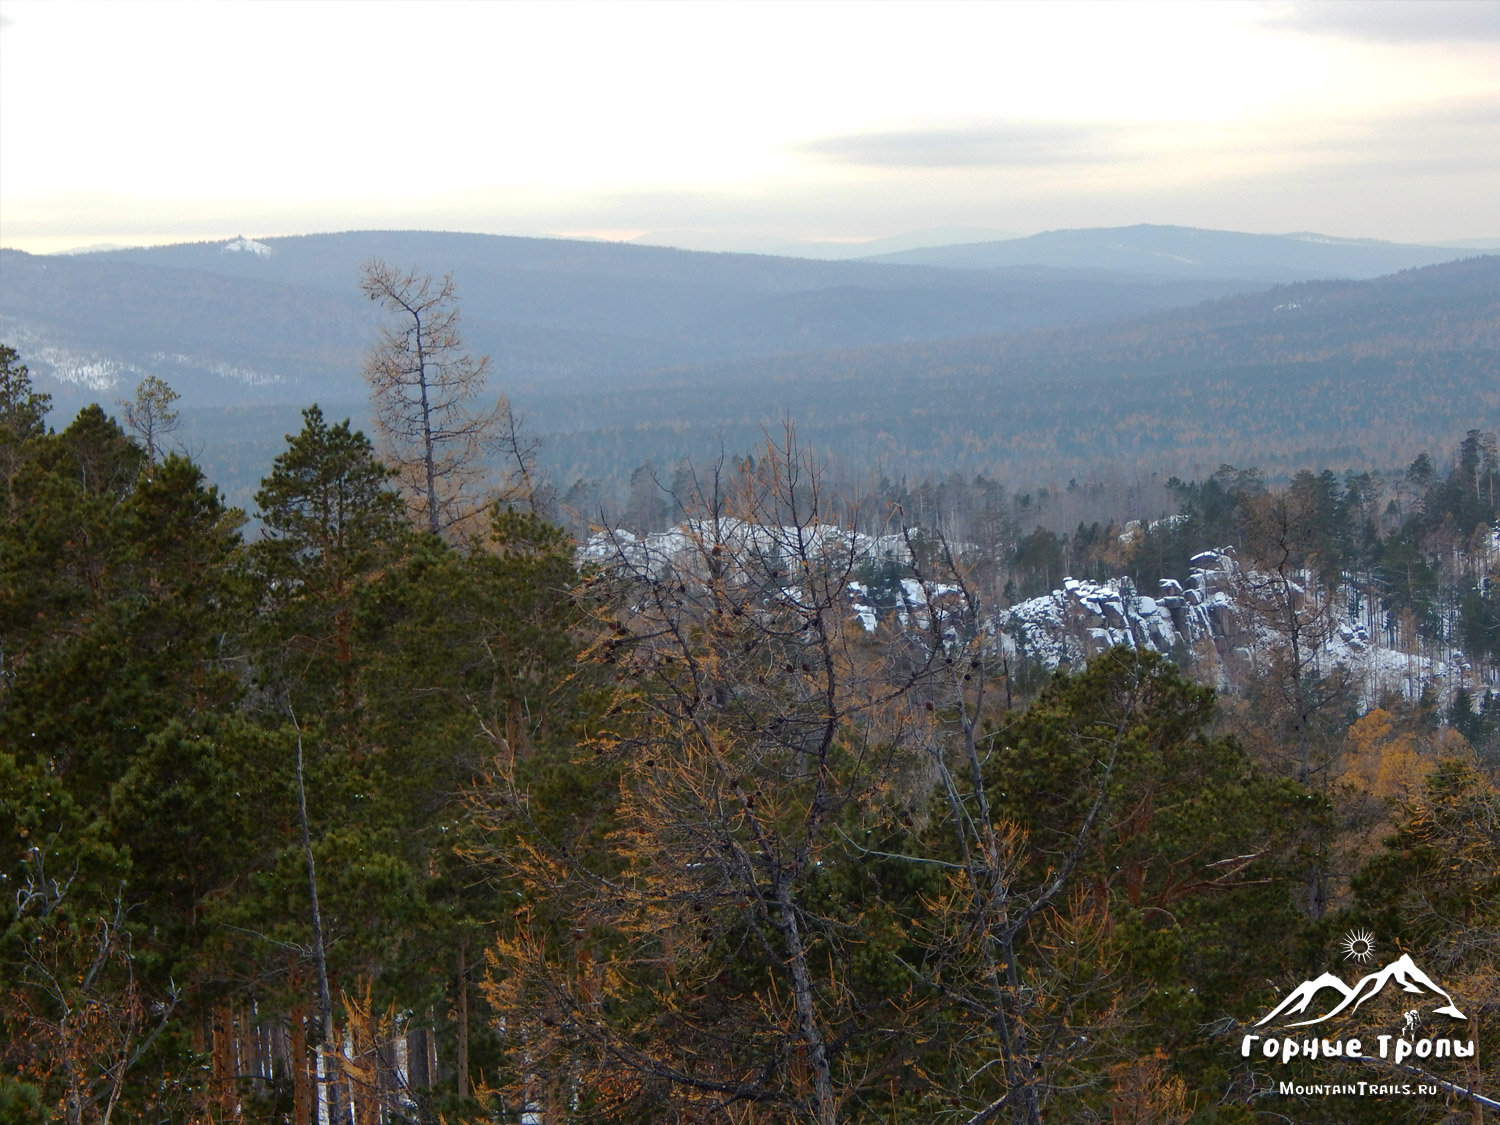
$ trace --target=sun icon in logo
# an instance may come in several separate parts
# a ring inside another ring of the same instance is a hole
[[[1346,958],[1358,961],[1362,963],[1370,963],[1374,958],[1374,935],[1368,931],[1351,931],[1345,935],[1340,944]]]

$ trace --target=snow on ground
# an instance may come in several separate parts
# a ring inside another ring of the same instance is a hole
[[[681,566],[719,544],[733,556],[751,554],[773,557],[795,558],[805,554],[809,556],[852,560],[855,564],[888,558],[901,564],[909,560],[909,551],[900,535],[873,536],[852,532],[831,524],[815,524],[801,527],[756,524],[727,517],[714,520],[694,519],[664,531],[640,535],[621,529],[593,533],[580,551],[580,559],[604,564],[623,562],[656,575],[664,565]]]
[[[901,535],[871,536],[824,523],[807,526],[754,524],[740,519],[722,518],[715,520],[691,520],[664,531],[638,535],[622,528],[593,533],[578,552],[579,562],[626,567],[643,576],[655,578],[675,570],[701,573],[713,565],[716,557],[723,557],[732,582],[736,565],[757,558],[759,565],[779,559],[794,560],[804,555],[852,567],[889,560],[901,564],[909,562],[911,553]],[[900,602],[893,615],[899,627],[930,628],[932,605],[956,594],[958,586],[922,583],[907,577],[900,582]],[[867,634],[876,632],[881,614],[868,587],[855,580],[844,585],[851,617]],[[782,593],[794,605],[804,604],[802,589],[790,584]]]

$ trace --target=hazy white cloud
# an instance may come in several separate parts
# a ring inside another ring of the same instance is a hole
[[[807,238],[874,237],[922,227],[973,225],[1020,229],[1158,220],[1285,231],[1335,222],[1334,234],[1416,239],[1491,234],[1493,206],[1476,203],[1486,186],[1500,198],[1494,118],[1500,103],[1500,42],[1483,29],[1497,4],[1417,5],[1448,32],[1399,33],[1416,11],[1366,5],[1082,3],[336,4],[22,3],[8,3],[0,51],[0,237],[7,245],[200,237],[397,225],[507,231],[693,229]],[[1376,170],[1400,180],[1373,204]]]
[[[1008,121],[828,137],[800,144],[800,151],[831,163],[854,165],[867,170],[871,177],[920,175],[941,170],[950,195],[962,194],[964,184],[1003,186],[1014,193],[1018,174],[1053,192],[1060,178],[1108,193],[1102,182],[1187,186],[1314,176],[1322,183],[1386,173],[1431,178],[1500,172],[1500,104],[1486,99],[1465,98],[1363,117],[1236,122],[1213,126],[1197,124],[1124,124],[1108,121],[1053,123]]]
[[[1132,132],[1126,126],[1064,122],[1004,121],[990,123],[861,133],[805,141],[796,146],[797,151],[824,160],[876,168],[1005,168],[1100,162],[1114,158],[1120,139]]]
[[[1425,42],[1469,43],[1500,40],[1500,0],[1305,0],[1273,6],[1268,24],[1289,30],[1399,44],[1413,44]]]

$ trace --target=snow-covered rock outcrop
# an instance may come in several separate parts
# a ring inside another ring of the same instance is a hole
[[[1099,583],[1068,578],[1061,589],[1020,603],[1001,615],[1003,630],[1012,646],[1052,667],[1064,662],[1079,664],[1108,648],[1120,645],[1182,658],[1214,656],[1221,662],[1245,646],[1244,627],[1233,595],[1238,569],[1231,548],[1195,555],[1186,584],[1163,578],[1155,595],[1142,595],[1128,576]]]
[[[1275,599],[1265,593],[1280,586],[1268,576],[1241,570],[1230,548],[1197,554],[1185,584],[1164,578],[1155,596],[1141,595],[1127,576],[1101,583],[1065,579],[1063,588],[1018,604],[997,616],[1007,649],[1054,668],[1064,662],[1077,666],[1110,647],[1122,645],[1171,657],[1222,690],[1233,690],[1269,668],[1273,655],[1287,647],[1287,638],[1278,631]],[[1367,620],[1368,606],[1356,609],[1344,595],[1322,601],[1321,613],[1302,599],[1326,597],[1292,585],[1302,626],[1302,655],[1309,673],[1323,676],[1343,667],[1365,706],[1373,706],[1389,691],[1414,700],[1427,687],[1438,687],[1440,696],[1466,682],[1473,689],[1485,686],[1461,656],[1445,660],[1429,653],[1404,651]]]
[[[1142,594],[1128,576],[1099,582],[1066,578],[1061,588],[1005,609],[980,608],[981,621],[964,624],[969,609],[958,585],[918,581],[910,574],[911,551],[899,534],[873,537],[822,524],[777,527],[733,519],[688,522],[666,531],[641,535],[622,530],[594,534],[579,550],[579,560],[651,577],[718,574],[731,582],[752,580],[746,570],[782,566],[780,598],[801,605],[806,592],[793,581],[796,558],[824,559],[847,577],[842,587],[850,621],[872,637],[883,628],[928,635],[945,645],[972,629],[1009,653],[1054,668],[1064,662],[1077,667],[1107,649],[1121,645],[1170,657],[1201,681],[1232,692],[1271,668],[1277,653],[1285,651],[1286,597],[1294,602],[1305,672],[1319,676],[1344,667],[1365,705],[1373,706],[1389,691],[1415,700],[1427,686],[1454,691],[1461,682],[1475,690],[1493,684],[1493,671],[1484,682],[1456,652],[1444,658],[1427,651],[1402,651],[1389,620],[1384,625],[1370,600],[1321,593],[1308,575],[1295,582],[1241,568],[1231,547],[1194,555],[1186,580],[1163,579],[1154,593]]]

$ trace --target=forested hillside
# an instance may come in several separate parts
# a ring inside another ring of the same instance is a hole
[[[535,418],[572,417],[579,432],[555,435],[551,455],[561,477],[622,478],[649,456],[662,472],[682,450],[699,459],[720,449],[747,449],[780,413],[795,419],[806,441],[846,463],[917,477],[982,472],[1026,487],[1106,475],[1206,476],[1222,463],[1253,464],[1279,478],[1311,465],[1360,470],[1398,466],[1461,435],[1472,424],[1500,419],[1500,258],[1488,256],[1357,282],[1312,282],[1234,297],[1119,324],[741,361],[653,374],[586,397],[569,393],[533,400]]]
[[[57,376],[56,394],[81,381],[97,390],[153,373],[169,378],[196,406],[265,401],[299,403],[358,399],[359,334],[371,321],[352,283],[363,263],[373,258],[441,266],[456,275],[465,296],[469,339],[478,351],[491,355],[517,390],[556,382],[592,386],[627,373],[723,358],[1028,329],[1130,316],[1258,287],[1260,283],[1223,279],[1148,279],[1090,271],[1029,268],[982,272],[682,251],[611,243],[419,232],[379,231],[182,245],[73,256],[38,257],[8,250],[0,260],[0,327],[39,365],[35,377]]]
[[[433,534],[419,473],[388,470],[358,427],[311,405],[260,472],[254,537],[193,460],[129,433],[103,408],[57,412],[10,348],[0,352],[0,966],[0,1116],[17,1121],[568,1123],[1257,1122],[1270,1098],[1283,1120],[1347,1122],[1347,1100],[1280,1092],[1280,1083],[1421,1081],[1439,1094],[1360,1101],[1361,1122],[1469,1121],[1500,1089],[1500,798],[1494,758],[1497,564],[1495,438],[1480,429],[1389,482],[1306,474],[1282,489],[1244,469],[1170,486],[1181,508],[1156,525],[1034,533],[1024,523],[1053,500],[976,481],[843,495],[790,432],[749,455],[683,467],[669,552],[618,526],[582,545],[543,517],[546,495],[509,484]],[[1228,546],[1263,580],[1264,660],[1223,696],[1194,681],[1192,656],[1118,645],[1053,673],[994,628],[1008,604],[1082,571],[1182,579],[1189,552]],[[1393,988],[1321,1028],[1329,1036],[1398,1037],[1413,1004],[1443,1048],[1394,1062],[1249,1053],[1246,1035],[1299,986],[1343,964],[1340,941],[1369,931],[1383,963],[1404,956],[1440,983],[1460,1017]],[[1340,667],[1308,667],[1300,646],[1345,578],[1405,628],[1463,651],[1464,695],[1436,682],[1362,706]],[[1461,273],[1454,278],[1454,321],[1487,324]]]
[[[183,440],[237,504],[248,507],[263,465],[307,401],[366,419],[359,364],[377,324],[355,288],[359,267],[370,258],[440,263],[456,277],[469,344],[492,359],[507,393],[545,442],[544,463],[564,493],[576,483],[610,513],[621,512],[638,469],[668,477],[677,461],[748,449],[790,416],[810,443],[855,471],[880,470],[910,477],[982,472],[1030,489],[1071,479],[1207,475],[1223,462],[1254,463],[1277,479],[1310,465],[1362,470],[1398,466],[1500,415],[1500,266],[1492,255],[1367,280],[1310,282],[1263,290],[1263,283],[1014,265],[1000,271],[813,261],[598,243],[409,232],[362,232],[43,258],[6,251],[0,276],[0,326],[62,409],[122,398],[147,374],[166,379],[182,394]],[[1310,254],[1326,244],[1292,240]]]

